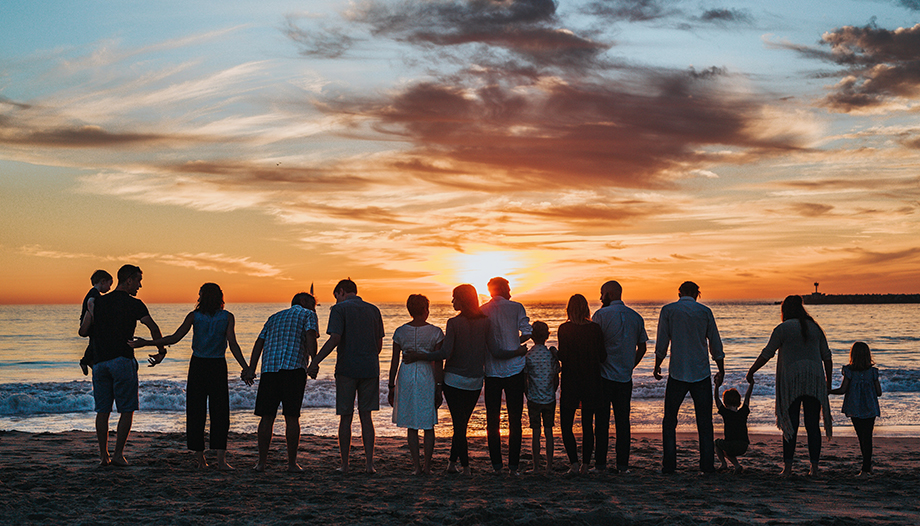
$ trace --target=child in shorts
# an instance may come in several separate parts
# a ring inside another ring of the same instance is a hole
[[[534,473],[539,473],[541,444],[541,423],[546,442],[546,464],[544,473],[548,475],[552,472],[554,447],[553,434],[556,406],[556,393],[559,383],[559,364],[553,348],[549,349],[544,345],[549,335],[549,328],[545,322],[535,322],[532,326],[533,332],[531,337],[535,344],[526,355],[525,371],[527,379],[526,395],[529,420],[532,431],[532,452],[534,464]]]
[[[92,288],[88,292],[84,298],[80,318],[81,325],[86,314],[92,307],[96,299],[108,292],[113,284],[113,277],[106,270],[95,270],[91,277]],[[88,375],[89,370],[93,365],[93,343],[92,336],[90,336],[90,341],[79,364],[84,375]]]
[[[720,401],[719,393],[720,383],[715,383],[715,400],[719,415],[723,416],[724,430],[724,438],[714,440],[715,450],[721,463],[717,470],[724,471],[728,469],[726,458],[734,467],[734,474],[740,474],[744,470],[737,458],[745,453],[749,445],[749,439],[747,427],[747,420],[750,413],[750,401],[754,384],[753,382],[748,385],[743,404],[739,391],[733,388],[725,390]]]

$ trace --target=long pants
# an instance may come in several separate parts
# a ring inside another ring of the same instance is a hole
[[[187,396],[186,406],[187,420],[187,441],[188,449],[194,451],[204,451],[205,447],[204,433],[207,414],[210,408],[210,449],[225,450],[227,446],[227,440],[230,423],[229,416],[230,412],[229,405],[228,372],[226,360],[222,358],[203,358],[192,356],[190,363],[186,390]]]
[[[502,467],[500,424],[502,392],[504,392],[509,424],[509,445],[508,464],[510,470],[518,470],[522,441],[522,419],[526,381],[525,373],[520,373],[507,378],[491,377],[485,377],[485,401],[487,416],[487,434],[490,459],[494,469],[498,469]]]
[[[453,432],[449,460],[454,463],[459,459],[461,466],[465,467],[469,466],[469,458],[467,432],[469,421],[480,396],[480,390],[466,390],[457,388],[444,384],[443,391],[452,420]]]
[[[859,440],[862,457],[862,471],[865,472],[871,471],[872,467],[873,437],[873,433],[875,417],[865,418],[850,417]]]
[[[664,414],[662,426],[663,458],[662,472],[669,473],[675,471],[677,455],[676,450],[676,430],[680,405],[688,392],[692,397],[698,433],[700,452],[700,471],[705,472],[715,472],[714,459],[714,437],[712,412],[713,394],[710,378],[695,382],[685,382],[668,377],[666,388]]]
[[[560,399],[560,427],[564,446],[570,463],[574,464],[578,460],[577,445],[573,430],[574,419],[576,410],[581,402],[582,442],[582,456],[584,465],[589,465],[592,457],[594,446],[594,431],[593,426],[594,410],[598,403],[599,393],[580,393],[568,394],[563,392]]]
[[[794,455],[798,430],[800,421],[800,410],[804,410],[804,422],[807,434],[809,457],[811,463],[819,462],[822,443],[820,424],[821,403],[818,399],[810,396],[802,396],[794,400],[789,408],[789,415],[792,423],[793,431],[791,439],[783,438],[783,456],[784,462],[792,462]]]
[[[604,469],[606,465],[609,435],[611,405],[614,413],[616,440],[615,444],[616,456],[616,469],[623,471],[628,469],[631,444],[630,412],[631,408],[632,381],[626,382],[616,382],[602,378],[602,399],[596,410],[595,416],[596,468]]]

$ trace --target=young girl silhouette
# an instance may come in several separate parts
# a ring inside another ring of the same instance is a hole
[[[862,466],[859,476],[864,477],[872,474],[872,436],[875,420],[880,414],[878,399],[882,392],[879,380],[879,371],[874,365],[869,346],[863,342],[855,342],[851,348],[849,364],[842,367],[843,380],[841,386],[830,391],[831,394],[845,394],[842,412],[851,418],[853,425],[858,437],[862,456]]]

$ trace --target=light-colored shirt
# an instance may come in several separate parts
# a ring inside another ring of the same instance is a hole
[[[632,372],[635,366],[635,361],[637,346],[649,340],[643,318],[631,308],[625,306],[624,302],[620,300],[614,300],[607,306],[600,309],[593,314],[592,321],[600,325],[604,335],[604,341],[607,357],[601,368],[601,376],[608,380],[625,383],[632,380]]]
[[[526,364],[525,368],[528,378],[526,395],[529,402],[541,404],[549,404],[556,401],[556,391],[558,374],[560,369],[558,362],[551,352],[542,343],[533,346],[525,357]]]
[[[318,332],[317,315],[311,310],[306,309],[299,304],[274,314],[267,320],[258,337],[264,340],[261,373],[270,373],[282,370],[293,370],[307,367],[307,361],[305,353],[305,345],[308,331]]]
[[[656,357],[662,359],[667,356],[669,343],[671,350],[671,356],[668,368],[668,373],[670,377],[683,382],[698,382],[710,377],[711,372],[708,354],[715,360],[724,360],[723,345],[711,309],[700,303],[690,296],[681,296],[678,301],[662,306],[659,318],[655,351]]]
[[[491,334],[496,346],[503,351],[512,351],[518,349],[521,344],[520,337],[532,335],[532,329],[523,305],[500,296],[496,296],[482,306],[482,311],[489,317],[491,324]],[[490,377],[506,378],[520,373],[524,370],[525,362],[524,356],[519,356],[508,359],[498,359],[491,355],[487,355],[485,365],[485,376]]]

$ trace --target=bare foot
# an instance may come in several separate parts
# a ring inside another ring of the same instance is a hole
[[[809,477],[817,477],[819,473],[819,469],[818,464],[812,464],[808,474]]]
[[[413,476],[420,476],[424,474],[424,473],[421,469],[417,469],[413,472]]]
[[[336,468],[336,472],[345,475],[349,473],[349,469],[348,466],[341,466],[338,468]]]
[[[457,467],[456,463],[454,462],[449,462],[448,466],[446,470],[446,473],[452,474],[459,473],[460,471]]]
[[[265,462],[259,461],[253,468],[253,470],[257,472],[264,472],[266,467],[266,466]]]
[[[780,477],[787,478],[792,476],[792,472],[790,468],[784,468],[779,474]]]
[[[368,465],[367,467],[366,465],[365,473],[369,475],[373,475],[376,474],[376,470],[374,466],[375,465]]]
[[[222,463],[218,463],[218,465],[217,469],[220,471],[233,471],[235,468],[232,467],[229,463],[225,462],[220,462]]]
[[[735,475],[739,475],[743,473],[745,469],[743,466],[739,465],[734,468],[733,472]]]
[[[587,464],[583,464],[581,467],[580,472],[583,475],[587,475],[589,471],[589,467]]]
[[[463,468],[463,475],[468,476],[472,476],[472,472],[470,467],[468,466],[464,467]]]
[[[298,465],[295,461],[294,463],[289,463],[287,471],[290,473],[301,473],[304,471],[302,467]]]
[[[197,454],[196,458],[197,462],[197,469],[204,469],[209,467],[209,466],[204,456],[203,452]]]
[[[867,470],[869,471],[860,471],[857,477],[862,479],[871,477],[873,473],[871,470]]]
[[[107,456],[106,458],[103,458],[100,460],[99,467],[106,467],[110,465],[110,460]]]
[[[493,466],[493,468],[492,473],[496,475],[501,475],[502,473],[502,469],[500,466],[498,467]]]
[[[114,455],[111,461],[111,465],[119,467],[126,467],[130,465],[123,455]]]
[[[578,462],[574,462],[576,463],[572,463],[568,471],[567,472],[568,475],[574,475],[579,474],[580,470],[580,466]]]

